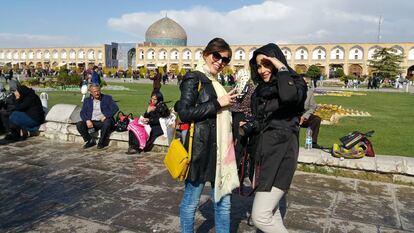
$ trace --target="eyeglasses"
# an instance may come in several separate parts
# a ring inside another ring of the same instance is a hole
[[[215,62],[216,62],[220,60],[221,60],[224,65],[226,65],[230,63],[231,59],[227,57],[223,57],[219,52],[214,52],[212,53],[212,57],[214,61]]]

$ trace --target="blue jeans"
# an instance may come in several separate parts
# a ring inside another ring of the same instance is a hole
[[[9,117],[9,119],[10,123],[20,128],[31,132],[36,131],[39,129],[40,124],[27,115],[26,113],[18,111],[13,111]]]
[[[184,193],[182,201],[180,205],[180,213],[181,233],[194,233],[194,223],[195,213],[198,206],[200,197],[204,187],[205,183],[200,182],[196,182],[186,181]],[[230,194],[225,196],[217,203],[214,200],[215,220],[215,233],[230,233],[230,220],[231,198]],[[214,188],[212,193],[214,194]]]

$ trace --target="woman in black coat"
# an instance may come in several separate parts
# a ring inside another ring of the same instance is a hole
[[[15,107],[9,118],[10,126],[10,134],[6,135],[5,139],[15,141],[25,139],[29,134],[33,136],[38,134],[37,131],[40,125],[44,122],[45,118],[45,113],[42,106],[40,98],[36,94],[34,90],[23,85],[18,87],[14,93],[16,100]],[[22,129],[22,135],[19,133]]]
[[[176,109],[182,122],[195,122],[195,126],[192,147],[192,155],[188,177],[185,182],[185,189],[180,209],[181,232],[194,232],[194,217],[205,182],[210,182],[213,188],[214,198],[216,233],[230,232],[230,199],[231,191],[239,185],[232,141],[231,126],[231,114],[228,108],[236,99],[237,95],[231,90],[228,94],[217,80],[219,73],[230,61],[232,53],[229,45],[222,38],[216,38],[210,41],[203,52],[203,58],[197,66],[197,71],[187,73],[180,86],[181,93],[180,100],[176,105]],[[188,132],[185,148],[188,148],[189,134]],[[232,148],[233,152],[232,156],[225,152]]]
[[[299,134],[299,118],[303,112],[304,102],[306,98],[307,86],[303,79],[294,72],[289,66],[282,52],[278,46],[274,44],[268,44],[254,51],[250,63],[252,78],[258,85],[252,97],[252,111],[254,120],[245,124],[242,123],[241,127],[244,132],[256,135],[254,139],[255,143],[254,156],[256,163],[260,165],[260,171],[257,175],[259,180],[252,211],[252,219],[255,226],[264,232],[288,232],[283,224],[278,204],[280,200],[289,189],[297,163],[299,148],[298,138]],[[275,213],[272,212],[276,209]]]
[[[165,105],[163,95],[159,90],[152,92],[150,101],[146,111],[143,117],[144,117],[143,121],[151,127],[151,131],[147,141],[142,151],[151,151],[154,145],[153,144],[157,137],[164,135],[159,121],[160,115],[160,109],[159,111],[161,105]],[[129,131],[129,146],[128,150],[125,154],[136,154],[141,152],[139,140],[136,137],[132,131]]]

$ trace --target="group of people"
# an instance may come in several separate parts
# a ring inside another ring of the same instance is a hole
[[[192,144],[192,157],[180,207],[181,232],[194,232],[195,213],[206,182],[211,182],[214,205],[216,232],[230,232],[231,197],[233,190],[240,185],[238,170],[241,155],[247,150],[255,167],[255,179],[258,181],[251,214],[252,221],[256,227],[264,232],[287,232],[279,208],[279,203],[289,190],[297,164],[299,149],[299,128],[320,123],[320,119],[313,117],[312,110],[305,111],[305,105],[314,106],[312,98],[307,97],[308,89],[306,82],[288,64],[280,48],[274,44],[268,44],[255,50],[250,61],[251,77],[255,84],[249,83],[249,91],[242,96],[234,90],[227,92],[219,81],[219,74],[231,60],[232,51],[227,42],[220,38],[214,38],[207,45],[203,52],[203,56],[195,71],[188,72],[183,78],[180,87],[181,95],[174,107],[181,121],[187,123],[195,122]],[[85,142],[84,149],[97,144],[89,132],[101,129],[101,136],[98,143],[98,148],[106,147],[110,129],[114,125],[113,117],[119,109],[111,97],[100,93],[99,85],[93,83],[90,90],[92,97],[85,99],[81,113],[82,121],[76,125]],[[129,131],[129,144],[128,155],[151,149],[151,145],[157,137],[164,134],[159,119],[167,119],[171,114],[157,85],[153,91],[149,105],[141,120],[152,127],[146,146],[142,147],[135,134]],[[189,148],[188,133],[184,141],[184,147]],[[174,129],[175,119],[169,119],[170,123]],[[317,130],[316,133],[315,144],[317,140]]]
[[[90,96],[84,99],[81,111],[80,113],[81,121],[77,122],[76,126],[85,143],[82,148],[86,149],[97,145],[97,149],[102,149],[108,146],[110,135],[114,129],[115,121],[115,114],[119,111],[119,107],[113,99],[112,96],[101,93],[100,83],[92,82],[89,87]],[[159,89],[152,91],[148,107],[140,120],[140,124],[147,124],[151,129],[148,137],[143,138],[136,134],[133,130],[129,130],[129,147],[126,154],[137,154],[143,151],[150,151],[153,147],[155,139],[162,135],[171,139],[172,137],[171,130],[175,125],[175,120],[164,100],[163,96]],[[100,131],[99,139],[97,143],[95,133]],[[141,147],[142,142],[145,146]]]
[[[268,44],[255,50],[250,61],[251,79],[255,82],[249,84],[249,89],[245,94],[237,93],[234,89],[228,92],[219,81],[219,74],[231,60],[232,51],[228,43],[220,38],[215,38],[206,45],[196,70],[187,73],[183,78],[180,85],[180,98],[174,108],[183,123],[195,123],[192,144],[192,156],[180,206],[180,215],[181,233],[194,232],[195,213],[206,182],[211,183],[214,206],[216,232],[230,232],[231,197],[233,190],[240,185],[238,170],[241,155],[247,150],[255,168],[257,184],[251,215],[253,224],[263,232],[287,232],[283,222],[283,216],[279,210],[280,202],[289,190],[297,164],[299,149],[299,128],[315,124],[319,129],[320,119],[313,117],[312,110],[305,111],[305,105],[314,106],[314,101],[308,96],[308,88],[305,80],[289,66],[281,49],[276,44]],[[120,110],[112,97],[101,93],[99,83],[92,74],[93,81],[90,87],[90,97],[84,100],[80,115],[82,120],[76,126],[85,142],[84,149],[97,145],[98,150],[107,146],[110,133],[114,125],[114,115]],[[19,140],[26,132],[33,133],[44,120],[44,113],[39,98],[32,89],[24,86],[17,86],[14,92],[15,106],[9,117],[9,132],[8,139]],[[128,155],[151,149],[154,140],[165,133],[160,124],[160,119],[175,127],[175,119],[170,119],[171,114],[164,101],[158,86],[153,91],[149,105],[143,116],[143,122],[151,126],[151,132],[144,148],[140,146],[138,139],[133,133],[129,132],[129,144]],[[99,141],[94,140],[93,131],[101,130]],[[189,148],[188,133],[184,141],[184,147]],[[317,142],[317,132],[313,141]]]
[[[176,110],[181,121],[186,122],[195,122],[195,127],[192,148],[192,158],[182,200],[180,206],[180,212],[181,232],[194,232],[194,217],[200,197],[206,182],[211,182],[214,203],[216,232],[230,232],[230,215],[232,191],[239,186],[238,172],[237,167],[243,150],[249,143],[248,150],[258,173],[255,175],[258,182],[252,210],[252,220],[255,226],[264,232],[286,232],[279,209],[279,202],[289,189],[296,168],[299,149],[298,139],[300,124],[306,122],[301,117],[304,112],[304,104],[307,97],[307,85],[302,77],[296,74],[289,66],[280,48],[274,44],[268,44],[255,50],[250,61],[251,76],[256,85],[251,85],[250,90],[242,96],[234,90],[227,92],[219,81],[219,74],[230,61],[232,56],[232,51],[227,42],[220,38],[215,38],[209,42],[203,52],[203,58],[196,71],[188,72],[185,76],[180,86],[181,95],[179,101],[176,105]],[[188,149],[188,139],[185,144]]]

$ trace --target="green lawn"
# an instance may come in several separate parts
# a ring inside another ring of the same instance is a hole
[[[339,97],[317,96],[316,99],[318,103],[322,103],[342,105],[342,107],[362,111],[368,111],[373,117],[345,117],[340,119],[338,124],[327,126],[323,125],[320,130],[319,139],[318,143],[324,146],[330,146],[334,143],[339,142],[338,138],[352,131],[357,130],[364,132],[371,130],[376,130],[371,140],[377,154],[410,156],[414,157],[414,115],[414,95],[410,94],[396,93],[380,93],[368,92],[366,96]],[[111,94],[118,104],[121,110],[127,113],[131,112],[135,115],[142,114],[145,110],[150,97],[152,86],[151,84],[115,84],[125,86],[131,89],[130,91],[103,91],[104,93]],[[68,103],[80,105],[81,94],[77,92],[49,92],[49,108],[57,103]],[[179,97],[179,91],[177,85],[165,85],[161,90],[164,95],[165,101],[171,101],[168,106],[172,106]],[[301,132],[300,142],[303,147],[304,141],[304,128]]]

